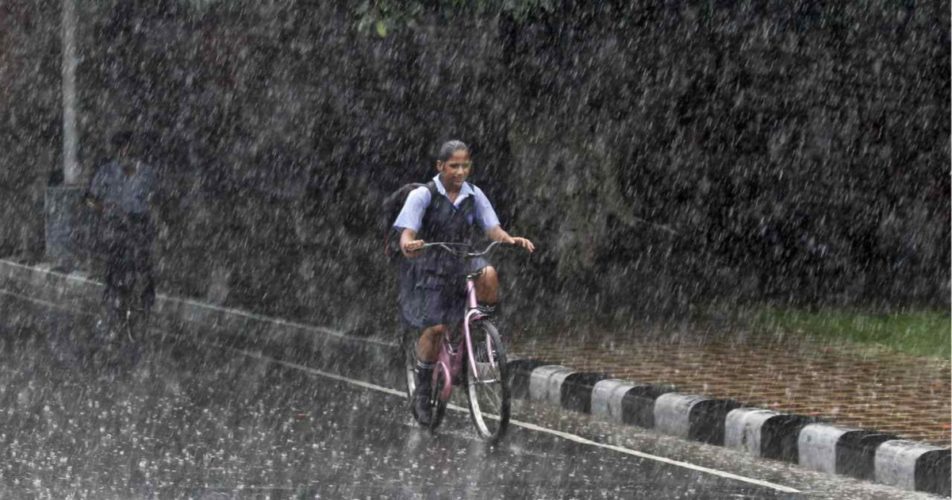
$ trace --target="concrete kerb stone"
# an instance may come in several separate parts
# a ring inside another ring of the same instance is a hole
[[[510,382],[510,388],[512,397],[516,399],[529,399],[529,390],[531,375],[533,369],[550,364],[542,360],[520,359],[516,359],[509,362],[507,366],[508,375]]]
[[[915,487],[917,491],[922,491],[946,497],[952,496],[952,450],[944,449],[924,452],[915,463]]]
[[[689,415],[690,423],[689,439],[715,445],[722,446],[724,441],[724,427],[727,414],[732,410],[742,406],[738,401],[710,398],[699,402],[692,407]]]
[[[561,404],[559,386],[568,374],[573,373],[571,369],[558,365],[549,365],[545,366],[540,366],[532,370],[529,383],[529,400],[546,401],[557,405]]]
[[[922,457],[929,453],[938,455],[949,451],[938,447],[907,440],[890,440],[880,444],[875,451],[874,468],[874,478],[876,482],[911,490],[919,490],[925,487],[927,482],[933,482],[922,480],[917,486],[917,467]]]
[[[855,432],[859,429],[842,428],[826,424],[815,423],[805,426],[798,435],[798,463],[809,469],[834,475],[837,471],[837,445],[841,437],[849,432]]]
[[[591,401],[591,414],[606,420],[622,423],[622,400],[626,392],[635,385],[619,379],[605,379],[597,382],[593,387]]]
[[[654,428],[662,433],[688,439],[691,434],[691,411],[694,406],[709,399],[703,396],[674,393],[661,394],[655,401],[653,410],[654,416]]]
[[[895,435],[868,430],[856,430],[844,434],[837,443],[836,455],[837,474],[845,475],[859,479],[874,480],[874,458],[877,449],[883,442],[898,439]]]
[[[562,390],[566,380],[569,376],[577,373],[573,369],[564,367],[564,370],[553,373],[548,379],[547,397],[546,400],[552,404],[561,406],[562,402]]]
[[[622,407],[622,422],[626,424],[651,429],[655,427],[654,409],[657,398],[664,394],[675,392],[674,386],[666,385],[639,384],[629,389],[622,397],[621,403]]]
[[[559,388],[560,396],[560,403],[563,408],[573,411],[584,413],[591,413],[592,392],[596,383],[601,380],[607,379],[610,375],[602,373],[576,372],[566,376]]]
[[[725,420],[725,429],[724,446],[745,451],[749,454],[756,456],[761,456],[761,440],[762,428],[767,420],[780,414],[770,410],[751,408],[738,408],[729,412]]]
[[[654,409],[654,427],[661,432],[667,434],[716,445],[723,445],[726,415],[732,410],[741,406],[737,401],[708,398],[703,396],[674,393],[667,393],[659,396],[655,402]]]
[[[816,422],[816,418],[790,414],[778,414],[767,419],[761,428],[761,442],[760,457],[794,463],[797,463],[799,458],[799,435],[804,427]]]

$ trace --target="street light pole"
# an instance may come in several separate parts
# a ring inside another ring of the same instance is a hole
[[[77,185],[80,181],[80,166],[78,160],[78,142],[76,84],[76,72],[78,61],[76,54],[76,0],[62,0],[62,61],[61,65],[62,77],[63,133],[63,172],[65,185]]]
[[[63,132],[62,157],[63,185],[48,185],[45,198],[45,257],[54,268],[66,271],[74,269],[77,263],[78,234],[83,223],[79,207],[82,201],[81,170],[78,158],[77,92],[76,77],[78,62],[77,55],[77,21],[76,0],[62,0],[61,40],[62,50],[61,72],[62,80]]]

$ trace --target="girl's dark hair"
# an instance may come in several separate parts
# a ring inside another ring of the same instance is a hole
[[[447,160],[457,151],[463,150],[469,153],[469,147],[461,141],[457,140],[451,140],[444,143],[440,148],[438,155],[438,160],[442,162]]]

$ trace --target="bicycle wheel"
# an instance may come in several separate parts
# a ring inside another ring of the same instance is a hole
[[[439,395],[445,386],[446,381],[446,377],[443,372],[442,365],[438,363],[434,371],[435,379],[432,386],[430,401],[433,410],[430,430],[435,430],[441,423],[443,419],[447,405],[447,401],[443,401],[439,399]]]
[[[504,436],[509,422],[510,414],[510,390],[507,377],[507,359],[506,350],[494,325],[486,319],[470,324],[470,332],[474,358],[468,361],[466,376],[467,393],[472,420],[478,432],[482,438],[495,443]],[[475,368],[476,376],[472,375]],[[486,349],[489,344],[492,349]]]

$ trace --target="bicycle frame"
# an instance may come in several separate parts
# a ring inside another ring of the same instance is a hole
[[[466,360],[475,360],[470,331],[470,324],[484,317],[484,315],[478,308],[475,282],[472,276],[468,276],[466,285],[467,291],[466,313],[462,322],[462,337],[458,345],[453,346],[449,337],[449,332],[444,333],[437,363],[441,369],[434,371],[434,383],[438,376],[442,375],[444,383],[442,390],[438,396],[440,400],[445,401],[449,399],[452,393],[453,381],[459,374],[462,369],[464,344],[467,356]],[[469,362],[473,378],[478,376],[475,363]],[[487,336],[487,349],[490,353],[492,349],[491,341]],[[490,356],[491,367],[495,368],[495,360]]]
[[[462,338],[454,345],[450,338],[451,330],[447,329],[443,334],[439,353],[433,373],[433,384],[437,383],[441,376],[444,383],[437,399],[445,402],[450,398],[454,381],[461,374],[463,359],[463,347],[466,352],[473,378],[478,379],[473,348],[470,329],[472,323],[486,317],[478,308],[475,279],[480,273],[466,275],[466,301],[462,325]],[[437,247],[467,259],[478,257],[488,254],[500,242],[493,242],[484,250],[480,252],[461,252],[453,250],[450,246],[468,246],[464,244],[445,242],[425,243],[422,248]],[[487,351],[492,352],[492,339],[487,337]],[[495,369],[497,361],[490,355],[489,363]]]

